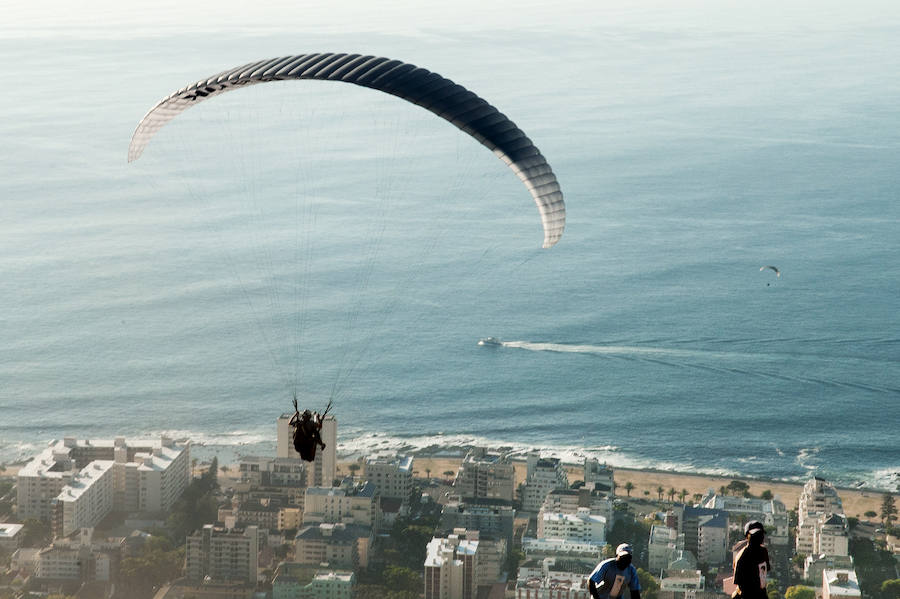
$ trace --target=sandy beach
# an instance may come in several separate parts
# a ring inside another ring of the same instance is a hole
[[[746,482],[750,487],[749,492],[758,497],[764,490],[770,490],[774,496],[782,501],[788,510],[796,508],[803,487],[802,483],[795,483],[724,477],[678,472],[613,468],[618,495],[625,495],[624,485],[629,481],[635,486],[631,493],[632,498],[647,497],[658,500],[657,488],[662,487],[665,499],[667,490],[674,488],[678,494],[682,489],[687,490],[687,501],[691,501],[695,493],[705,494],[709,488],[716,490],[734,480]],[[847,516],[863,519],[866,511],[879,512],[883,492],[862,490],[838,489]],[[455,473],[461,463],[459,459],[416,457],[414,467],[420,477],[426,477],[429,469],[432,477],[443,477],[445,472],[451,471]],[[581,466],[568,466],[570,482],[582,479]],[[518,484],[525,479],[526,463],[516,461],[515,466]]]

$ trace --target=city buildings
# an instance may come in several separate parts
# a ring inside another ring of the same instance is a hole
[[[412,490],[413,468],[413,457],[396,456],[394,457],[370,457],[365,462],[364,476],[367,480],[375,485],[381,497],[399,499],[406,504]]]
[[[539,514],[537,522],[537,533],[539,538],[557,538],[577,542],[599,545],[606,545],[605,537],[607,521],[604,516],[592,515],[589,508],[579,508],[573,513],[565,513],[542,510]]]
[[[474,500],[470,502],[463,502],[451,501],[443,507],[441,514],[441,529],[448,532],[458,528],[480,531],[481,539],[501,539],[505,541],[507,548],[512,547],[514,527],[515,510],[504,503],[496,504],[483,499],[481,504]]]
[[[361,525],[376,531],[380,525],[380,510],[379,491],[372,482],[356,483],[348,477],[339,487],[309,487],[306,491],[304,499],[303,520],[304,525],[323,523],[339,523]]]
[[[606,493],[611,497],[614,496],[614,472],[611,466],[605,464],[601,464],[598,460],[590,458],[585,458],[583,466],[583,479],[585,482],[585,487],[589,489],[602,491]]]
[[[843,514],[843,508],[842,503],[834,487],[824,479],[815,477],[805,483],[798,502],[798,520],[796,544],[796,552],[807,556],[816,554],[816,535],[821,516],[827,514]]]
[[[475,599],[479,577],[479,543],[476,532],[459,531],[444,538],[434,537],[427,545],[424,566],[424,599]],[[475,537],[470,540],[469,535]]]
[[[515,496],[516,486],[515,472],[514,467],[510,462],[506,454],[490,453],[484,448],[474,448],[468,452],[456,475],[454,486],[458,495],[463,499],[481,498],[496,499],[512,502]]]
[[[558,458],[541,458],[539,452],[530,452],[527,456],[527,472],[526,479],[521,488],[521,495],[522,511],[537,513],[540,509],[547,496],[554,489],[568,489],[568,480],[566,471],[561,462]]]
[[[728,513],[720,510],[676,504],[666,515],[666,525],[676,530],[678,535],[684,535],[684,549],[696,557],[699,563],[712,566],[725,564],[728,560],[729,551],[728,542]]]
[[[230,529],[206,523],[201,530],[195,532],[187,538],[185,568],[187,578],[196,584],[207,579],[218,582],[238,582],[256,585],[259,548],[259,529],[255,526]]]
[[[374,533],[370,527],[340,523],[322,523],[305,526],[298,532],[294,540],[295,550],[295,561],[300,564],[311,565],[328,564],[328,568],[335,568],[355,570],[368,567],[369,552],[374,540]]]
[[[126,440],[123,436],[110,440],[80,440],[70,437],[55,442],[19,470],[17,477],[17,516],[23,520],[34,518],[53,523],[56,534],[64,536],[79,528],[95,526],[110,511],[156,513],[164,513],[170,510],[190,481],[190,446],[163,436],[154,440]]]
[[[588,587],[588,577],[597,564],[549,557],[542,559],[529,559],[522,563],[519,568],[515,592],[516,599],[590,599]]]
[[[821,591],[822,599],[853,599],[861,597],[861,593],[856,573],[852,570],[848,570],[836,569],[838,570],[824,569],[822,576],[822,587]]]
[[[700,501],[701,507],[727,512],[732,519],[742,516],[747,520],[758,520],[765,526],[767,542],[772,545],[787,546],[789,542],[789,524],[787,511],[785,505],[778,499],[763,499],[721,495],[710,493]]]
[[[18,548],[22,536],[21,532],[23,528],[23,524],[7,523],[0,523],[0,550],[10,554]]]

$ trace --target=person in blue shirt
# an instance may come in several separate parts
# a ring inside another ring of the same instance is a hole
[[[589,589],[591,596],[595,599],[619,599],[624,592],[626,584],[630,590],[630,599],[640,599],[640,585],[636,568],[632,565],[633,549],[630,544],[622,543],[616,548],[616,557],[605,560],[598,565],[589,577]]]

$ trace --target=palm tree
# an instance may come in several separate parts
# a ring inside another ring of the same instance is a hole
[[[443,475],[448,479],[452,478],[455,474],[454,471],[450,470],[447,470],[443,472]]]
[[[360,465],[355,462],[351,462],[347,467],[353,476],[355,476],[356,472],[360,470]]]
[[[629,481],[627,481],[624,486],[625,489],[627,493],[628,497],[630,497],[631,491],[635,488],[633,483]]]
[[[703,497],[704,496],[700,493],[696,493],[692,495],[695,503],[699,503]]]
[[[668,490],[667,494],[669,498],[669,501],[672,502],[674,501],[674,497],[676,493],[676,491],[673,487]]]
[[[430,468],[426,468],[426,475],[429,480],[431,478],[430,473],[431,473],[431,469]]]
[[[682,503],[684,503],[685,498],[688,494],[688,492],[686,489],[682,489],[679,493],[679,497]]]
[[[724,496],[728,494],[728,489],[727,487],[723,485],[724,486],[720,486],[719,490],[719,494]]]
[[[658,486],[656,489],[658,496],[659,501],[662,501],[662,497],[664,492],[664,488],[662,486]]]

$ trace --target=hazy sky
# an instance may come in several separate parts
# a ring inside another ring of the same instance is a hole
[[[118,0],[18,0],[4,8],[0,28],[0,37],[7,38],[55,35],[129,37],[192,31],[199,33],[227,29],[249,33],[284,31],[309,31],[324,32],[375,31],[404,34],[501,28],[571,30],[626,26],[656,28],[680,27],[769,31],[870,26],[892,26],[900,22],[900,4],[894,0],[756,0],[631,0],[625,1],[467,0],[445,1],[389,0],[377,2],[354,0],[339,2],[280,0],[253,2],[241,0],[163,0],[135,3]]]

